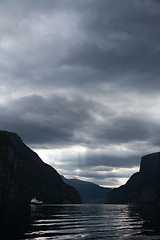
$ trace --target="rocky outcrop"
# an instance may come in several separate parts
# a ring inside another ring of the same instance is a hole
[[[144,204],[159,204],[160,202],[160,152],[156,152],[158,153],[153,153],[142,157],[140,165],[140,171],[132,175],[125,185],[123,185],[118,188],[114,189],[110,192],[107,194],[106,203],[116,203],[118,204],[123,203]]]
[[[0,131],[0,204],[7,204],[30,203],[30,200],[35,196],[40,200],[41,200],[45,203],[81,203],[81,198],[79,194],[76,189],[64,183],[61,177],[55,169],[42,161],[37,154],[24,144],[21,139],[17,134],[4,131]]]

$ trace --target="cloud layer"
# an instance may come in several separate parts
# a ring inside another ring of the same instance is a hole
[[[43,159],[51,164],[62,174],[72,177],[78,176],[82,179],[92,180],[103,185],[116,186],[124,181],[138,168],[141,156],[159,150],[160,140],[160,128],[159,124],[160,114],[160,84],[159,77],[160,47],[159,43],[160,35],[159,25],[160,19],[159,1],[151,0],[116,1],[109,0],[103,1],[95,0],[89,1],[85,0],[79,1],[67,0],[47,1],[43,0],[37,1],[26,0],[6,1],[1,0],[0,5],[0,13],[1,17],[0,30],[1,34],[0,47],[1,56],[0,61],[1,68],[0,77],[0,114],[1,118],[0,129],[18,133],[26,144],[36,150]]]

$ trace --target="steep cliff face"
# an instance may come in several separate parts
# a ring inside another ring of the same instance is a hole
[[[5,204],[10,203],[14,203],[15,201],[19,202],[21,201],[19,196],[18,189],[16,183],[16,166],[17,162],[15,149],[8,135],[7,136],[4,132],[0,132],[0,204],[4,203]]]
[[[21,139],[17,134],[8,132],[0,131],[0,204],[11,203],[29,203],[31,199],[35,196],[40,200],[41,200],[45,203],[81,203],[81,198],[77,190],[70,186],[64,183],[61,177],[54,168],[45,163],[40,159],[38,155],[23,143]]]
[[[160,171],[160,152],[155,153],[151,154],[150,154],[143,157],[142,157],[140,165],[140,172],[145,173],[150,173],[148,172],[156,173]]]
[[[107,195],[106,203],[124,203],[145,204],[156,204],[160,203],[160,152],[156,153],[153,153],[142,157],[140,165],[140,171],[132,175],[125,185],[121,186],[118,188],[114,189],[110,192]]]

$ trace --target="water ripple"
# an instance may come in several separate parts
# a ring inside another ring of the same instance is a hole
[[[156,235],[154,229],[144,229],[143,225],[145,221],[139,211],[138,207],[134,206],[122,205],[54,205],[52,206],[45,206],[40,209],[31,209],[32,217],[32,222],[30,225],[30,230],[25,234],[25,238],[38,239],[104,239],[143,239],[154,239],[151,236],[155,239],[160,239],[160,235]]]
[[[160,206],[143,206],[117,205],[109,205],[47,205],[31,207],[27,206],[20,206],[0,207],[0,218],[1,224],[0,239],[6,240],[21,239],[43,240],[47,239],[66,240],[64,239],[73,240],[97,240],[101,239],[114,240],[160,240]]]

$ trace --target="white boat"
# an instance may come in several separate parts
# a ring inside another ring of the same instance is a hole
[[[43,202],[36,199],[36,197],[35,197],[31,200],[31,204],[34,205],[42,205],[43,203]]]

